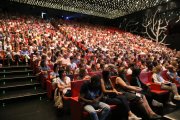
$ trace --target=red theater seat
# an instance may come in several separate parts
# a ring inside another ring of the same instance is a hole
[[[72,95],[70,103],[71,111],[71,120],[81,120],[82,118],[82,110],[83,112],[82,107],[78,101],[78,97],[80,92],[80,89],[84,82],[88,80],[78,80],[76,81],[71,81],[71,95]]]
[[[53,93],[55,89],[53,88],[52,83],[50,80],[45,81],[48,83],[46,83],[47,95],[49,99],[52,99],[53,97]]]
[[[168,92],[167,90],[162,90],[160,85],[158,84],[153,83],[152,76],[152,72],[144,72],[139,75],[141,76],[139,76],[141,81],[145,84],[149,84],[151,92],[158,95],[165,94],[169,93]]]

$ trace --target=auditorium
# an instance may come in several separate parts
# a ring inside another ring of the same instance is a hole
[[[180,120],[180,22],[180,0],[0,0],[0,119],[3,120],[100,120]]]

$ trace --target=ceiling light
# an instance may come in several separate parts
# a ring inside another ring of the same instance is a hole
[[[86,14],[91,15],[108,18],[112,18],[111,19],[126,15],[131,13],[149,8],[154,6],[159,5],[163,3],[169,2],[171,0],[10,0],[8,1],[13,1],[21,3],[25,3],[27,4],[45,7],[63,10],[68,11],[76,12]]]

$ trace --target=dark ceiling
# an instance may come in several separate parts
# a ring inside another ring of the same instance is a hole
[[[101,17],[108,18],[112,19],[127,15],[132,13],[146,9],[172,1],[174,0],[8,0],[11,1],[28,4],[33,5],[50,8],[57,9],[74,12],[86,14]]]

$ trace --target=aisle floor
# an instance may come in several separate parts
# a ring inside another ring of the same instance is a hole
[[[26,100],[22,102],[20,101],[7,104],[4,104],[4,107],[2,103],[1,102],[0,111],[0,120],[70,120],[70,113],[61,114],[61,113],[56,110],[53,106],[53,101],[51,101],[46,98],[35,98],[37,99],[32,99]],[[162,119],[163,120],[170,120],[170,118],[173,120],[180,120],[180,108],[179,104],[176,108],[176,109],[168,107],[165,108],[165,113],[167,113],[163,116],[167,117]]]

